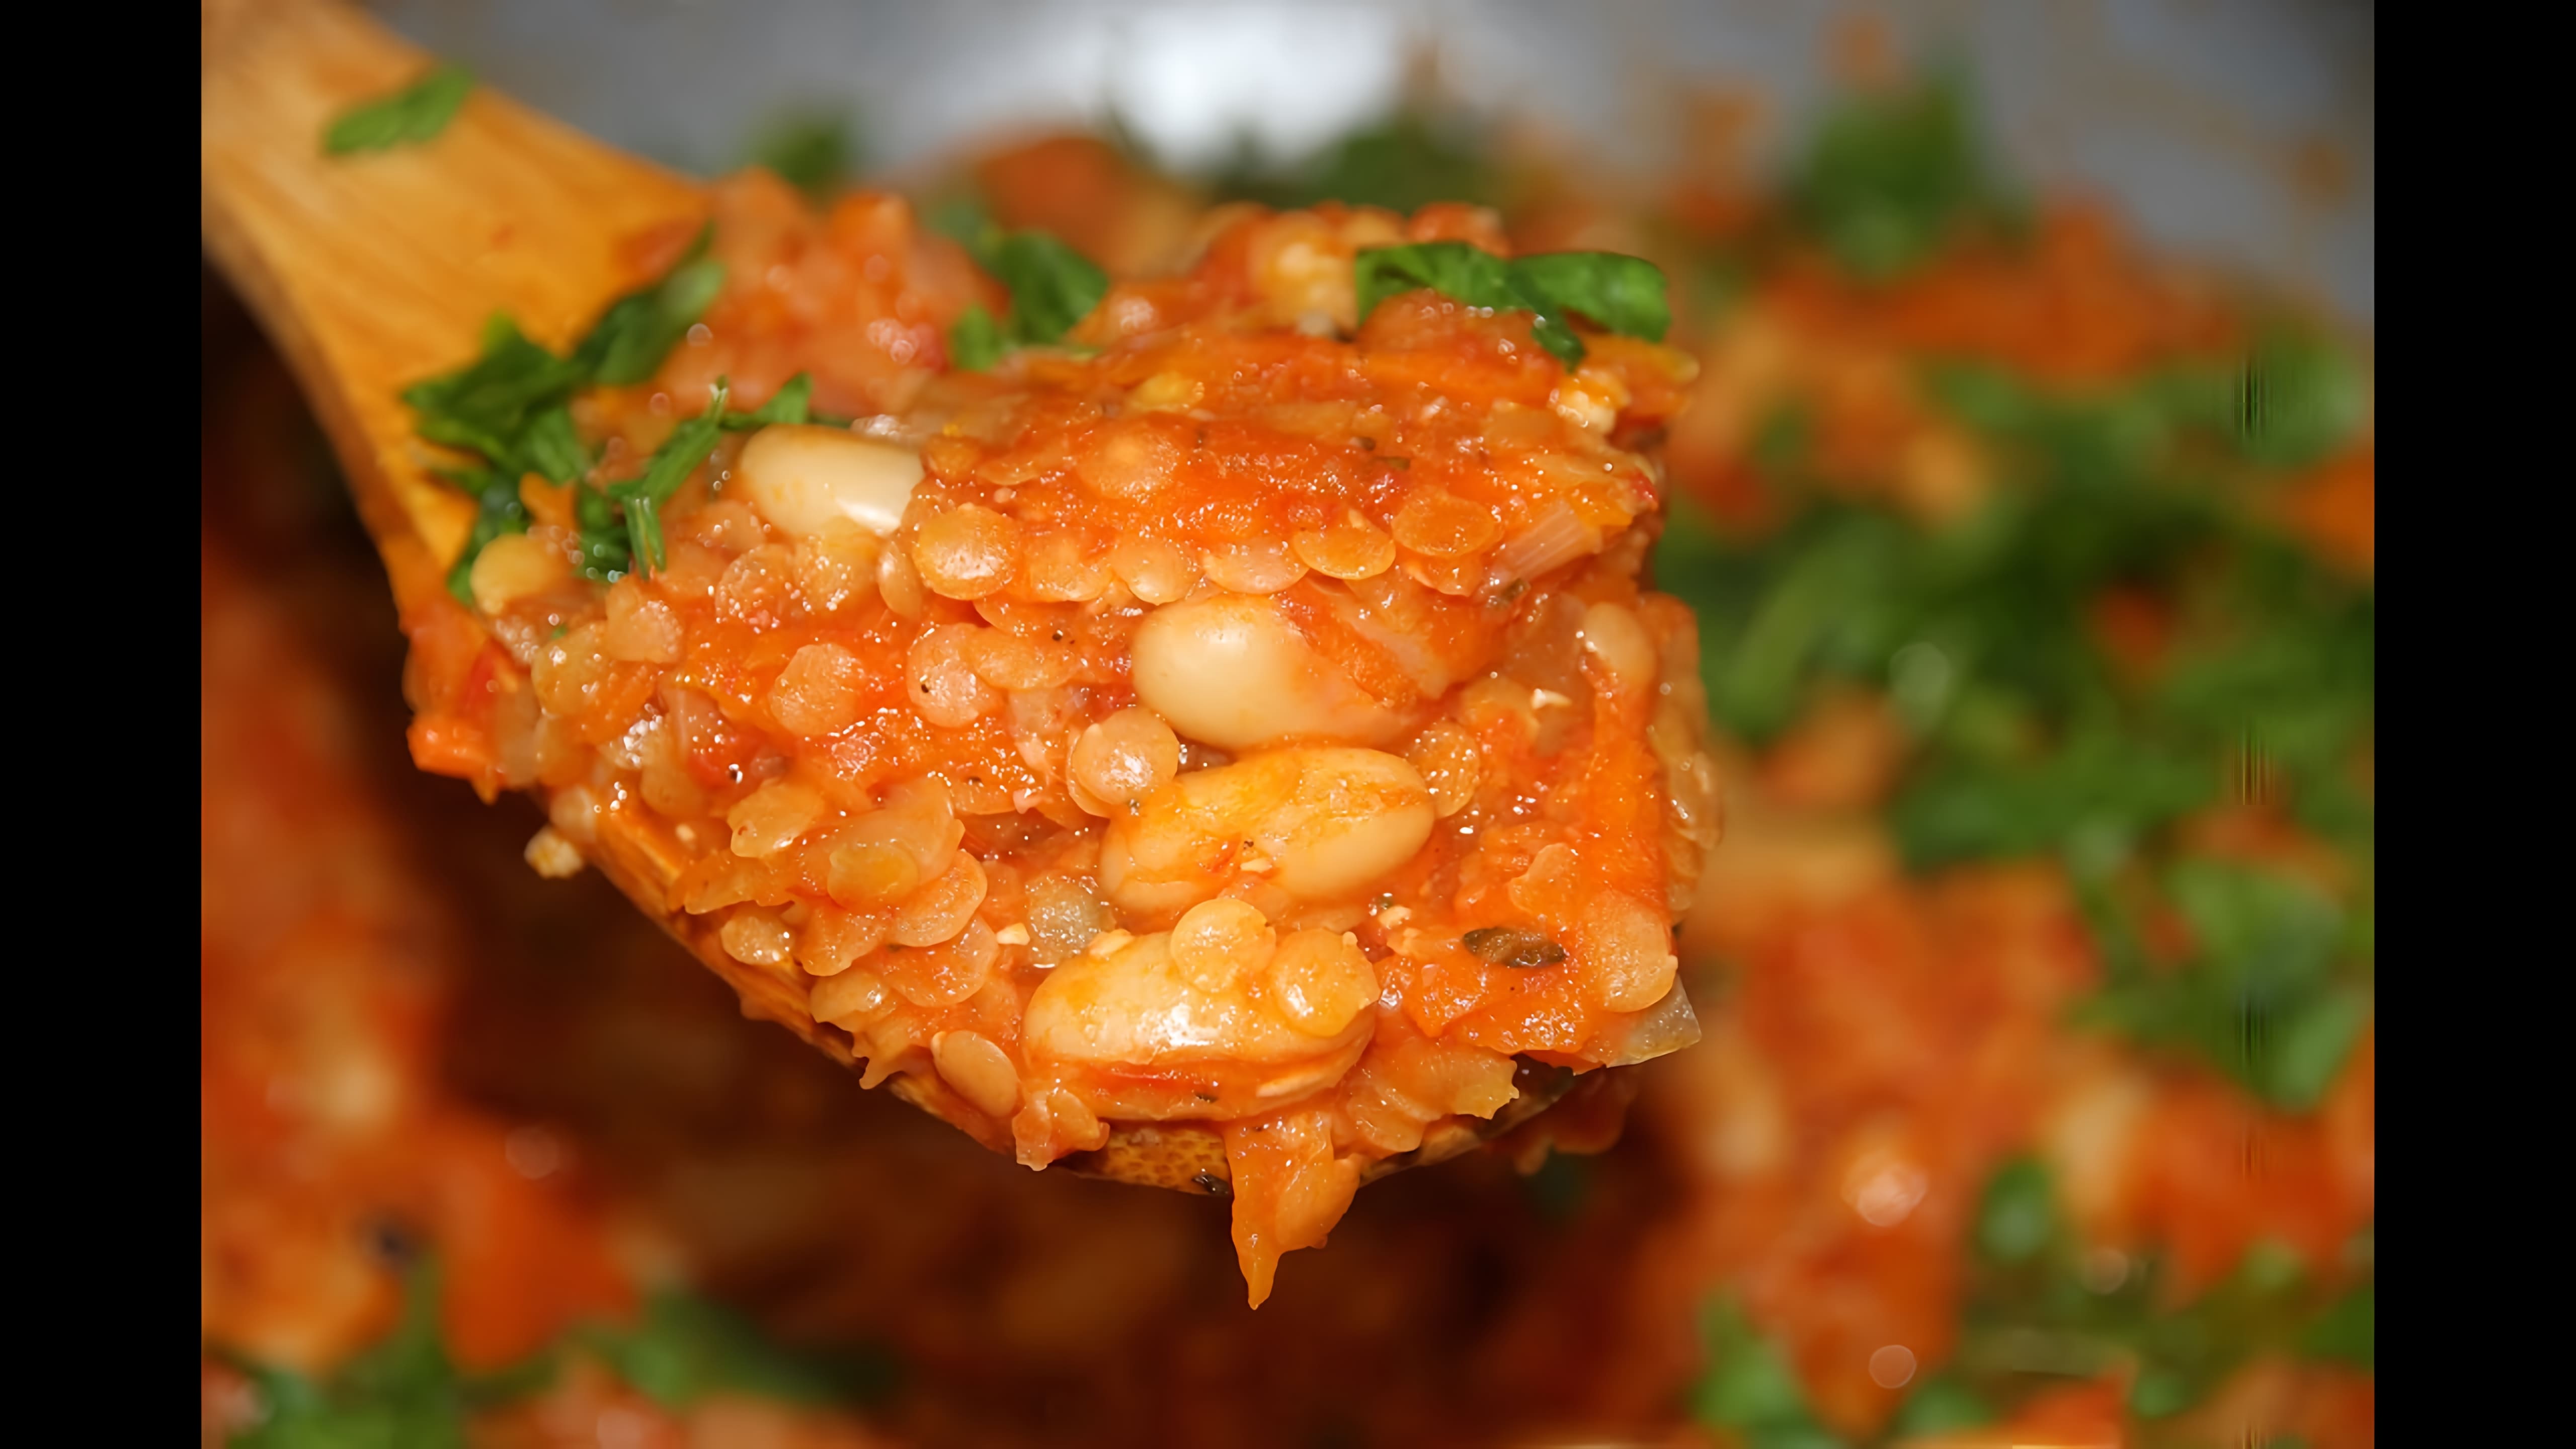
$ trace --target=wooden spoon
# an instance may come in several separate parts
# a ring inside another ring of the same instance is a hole
[[[433,458],[397,395],[406,385],[473,359],[486,318],[505,312],[534,340],[564,351],[616,297],[650,280],[638,259],[654,239],[699,226],[712,206],[699,186],[479,87],[433,143],[380,153],[326,158],[319,138],[347,108],[416,81],[432,59],[354,11],[326,0],[205,0],[202,13],[202,229],[206,250],[282,352],[332,440],[403,611],[439,594],[473,523],[474,504],[430,475]],[[668,889],[690,857],[677,841],[629,811],[605,816],[593,862],[636,904],[739,992],[746,1015],[776,1020],[846,1065],[855,1061],[846,1035],[811,1018],[802,991],[725,953],[712,925],[673,908]],[[1202,1125],[1118,1125],[1106,1147],[1065,1160],[1085,1175],[1225,1196],[1230,1176],[1220,1136]],[[1573,1074],[1524,1064],[1521,1095],[1488,1123],[1439,1123],[1417,1151],[1373,1165],[1371,1177],[1453,1156],[1523,1124],[1566,1094]],[[1012,1150],[1006,1133],[932,1076],[908,1072],[890,1080],[893,1092],[1000,1152]]]

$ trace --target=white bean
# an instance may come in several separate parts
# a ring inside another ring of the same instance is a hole
[[[1056,967],[1036,989],[1023,1016],[1021,1046],[1032,1064],[1102,1117],[1153,1120],[1189,1117],[1222,1120],[1256,1112],[1337,1081],[1357,1061],[1371,1034],[1374,1009],[1358,1011],[1339,1032],[1323,1036],[1302,1028],[1266,986],[1265,960],[1231,956],[1227,972],[1194,971],[1174,956],[1172,934],[1159,933],[1130,939],[1108,951],[1083,954]],[[1190,954],[1201,953],[1223,933],[1235,948],[1267,956],[1266,929],[1245,936],[1231,917],[1193,922],[1197,939]]]
[[[1130,912],[1174,913],[1218,894],[1247,842],[1266,862],[1264,879],[1298,900],[1319,901],[1354,896],[1411,858],[1428,840],[1435,814],[1428,788],[1410,763],[1381,751],[1344,747],[1297,747],[1264,752],[1233,764],[1184,774],[1140,803],[1136,812],[1111,816],[1098,874],[1109,899]]]
[[[1298,737],[1374,742],[1388,738],[1401,723],[1309,645],[1271,601],[1263,597],[1219,596],[1164,606],[1139,624],[1134,635],[1131,678],[1139,700],[1185,737],[1226,750],[1244,750]]]
[[[761,429],[743,449],[732,483],[768,522],[794,538],[823,537],[837,520],[854,522],[880,537],[893,534],[924,471],[919,454],[894,444],[819,425],[781,424]]]

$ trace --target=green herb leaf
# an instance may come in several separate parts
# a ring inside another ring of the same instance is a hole
[[[1246,146],[1213,184],[1218,200],[1251,200],[1279,210],[1296,210],[1328,200],[1410,213],[1439,200],[1491,205],[1502,200],[1500,180],[1479,139],[1463,127],[1450,127],[1419,111],[1408,111],[1350,135],[1306,162],[1282,165],[1265,161]]]
[[[416,431],[432,442],[482,455],[489,468],[442,476],[478,500],[478,520],[448,578],[450,591],[470,605],[470,568],[484,546],[502,533],[525,531],[528,519],[516,493],[519,478],[530,471],[558,484],[574,484],[585,576],[606,582],[631,567],[635,537],[649,538],[659,559],[658,519],[649,508],[625,520],[609,497],[580,484],[594,463],[567,406],[574,393],[591,382],[635,382],[651,376],[722,285],[722,266],[708,255],[710,228],[662,281],[615,302],[569,358],[560,357],[524,336],[507,316],[487,322],[481,356],[463,369],[415,384],[402,395],[417,413]],[[761,409],[738,418],[720,415],[707,428],[757,426],[770,421],[805,421],[811,380],[799,374]]]
[[[1756,1331],[1732,1297],[1722,1297],[1711,1304],[1703,1316],[1702,1335],[1710,1366],[1690,1392],[1692,1415],[1704,1426],[1738,1431],[1749,1445],[1770,1449],[1838,1449],[1842,1442],[1819,1425],[1808,1406],[1802,1388],[1783,1351]]]
[[[1890,809],[1890,822],[1909,862],[1925,867],[1965,859],[2055,854],[2087,838],[2138,839],[2157,825],[2214,801],[2218,783],[2213,765],[2165,751],[2130,733],[2088,728],[2033,759],[1988,761],[1953,752],[1933,761],[1909,783]]]
[[[575,350],[574,357],[586,381],[612,386],[638,384],[653,377],[666,357],[721,293],[726,275],[721,261],[708,253],[713,231],[711,222],[680,262],[655,285],[628,294],[613,304]]]
[[[1517,308],[1536,310],[1542,302],[1525,294],[1515,285],[1508,261],[1464,241],[1441,241],[1361,250],[1354,258],[1354,282],[1358,316],[1364,320],[1386,299],[1417,289],[1433,290],[1469,306],[1501,310]]]
[[[2305,882],[2276,872],[2209,860],[2185,860],[2166,872],[2165,889],[2190,929],[2197,951],[2183,969],[2157,972],[2125,971],[2082,1009],[2079,1021],[2109,1027],[2140,1042],[2194,1050],[2261,1097],[2291,1111],[2311,1110],[2331,1083],[2370,1016],[2369,994],[2335,970],[2349,937],[2338,906]],[[2125,932],[2119,921],[2097,922],[2097,929]]]
[[[2302,1339],[2302,1350],[2314,1357],[2343,1362],[2367,1372],[2375,1372],[2375,1282],[2367,1281],[2354,1288],[2315,1322]]]
[[[1671,315],[1665,279],[1659,268],[1642,258],[1598,250],[1529,255],[1515,260],[1513,268],[1528,286],[1566,312],[1582,315],[1611,333],[1661,342],[1669,330]]]
[[[971,304],[951,329],[948,340],[952,366],[963,371],[986,371],[1015,346],[1055,344],[1105,298],[1110,283],[1106,273],[1056,237],[1039,230],[1006,232],[993,223],[977,202],[965,197],[934,213],[933,226],[955,237],[1012,295],[1006,314],[998,320],[979,305]]]
[[[557,405],[535,414],[519,439],[514,473],[534,472],[556,484],[570,483],[584,476],[591,466],[591,456],[579,437],[568,406]]]
[[[898,1365],[881,1351],[795,1352],[773,1345],[748,1321],[719,1305],[681,1291],[651,1294],[641,1321],[632,1326],[588,1324],[518,1364],[484,1376],[460,1376],[447,1355],[439,1329],[439,1273],[433,1260],[422,1259],[406,1280],[404,1315],[391,1333],[321,1383],[291,1371],[245,1362],[236,1364],[251,1378],[262,1412],[258,1423],[231,1441],[232,1449],[464,1449],[466,1413],[538,1393],[554,1380],[568,1348],[593,1352],[626,1383],[669,1408],[684,1408],[712,1394],[731,1393],[797,1404],[874,1403],[893,1389]]]
[[[1946,78],[1906,89],[1845,98],[1825,119],[1789,187],[1794,214],[1848,269],[1864,277],[1885,279],[1935,254],[1963,224],[1978,218],[2003,219],[2010,213],[1982,165],[1962,86]]]
[[[1765,416],[1757,428],[1748,453],[1757,470],[1765,478],[1786,480],[1794,477],[1805,464],[1812,451],[1812,423],[1806,407],[1795,403],[1787,403],[1776,407]]]
[[[2333,986],[2283,1011],[2268,1045],[2268,1059],[2261,1063],[2259,1091],[2271,1101],[2294,1110],[2312,1110],[2330,1088],[2370,1018],[2372,1003],[2369,993],[2353,984]]]
[[[323,147],[325,154],[337,156],[425,143],[440,134],[452,120],[475,83],[469,73],[451,64],[440,64],[414,85],[358,106],[337,117],[324,132]]]
[[[586,484],[576,484],[574,497],[575,515],[580,542],[583,576],[597,582],[611,582],[632,568],[632,549],[620,509],[605,493]]]
[[[478,453],[497,467],[518,459],[521,440],[541,412],[560,406],[584,380],[584,370],[525,337],[508,317],[495,316],[486,326],[481,355],[465,368],[412,385],[401,396],[418,413],[417,432],[432,442]]]
[[[1002,230],[980,197],[969,190],[939,198],[924,210],[924,222],[931,230],[956,242],[979,260],[1002,236]]]
[[[544,1391],[554,1383],[562,1368],[563,1354],[559,1345],[548,1345],[519,1362],[487,1373],[465,1377],[460,1381],[459,1392],[469,1410],[477,1410],[510,1403]]]
[[[2166,1418],[2190,1408],[2261,1346],[2281,1344],[2296,1337],[2307,1291],[2296,1256],[2275,1242],[2257,1242],[2232,1274],[2184,1310],[2148,1318],[2135,1339],[2142,1360],[2130,1394],[2130,1409],[2144,1419]]]
[[[2000,1263],[2028,1263],[2051,1244],[2058,1230],[2052,1178],[2045,1166],[2034,1159],[2022,1158],[2006,1165],[1991,1178],[1983,1198],[1977,1226],[1977,1245],[1986,1255]]]
[[[712,388],[708,410],[679,424],[661,447],[657,449],[639,478],[609,486],[607,495],[621,505],[626,524],[631,557],[658,571],[667,564],[658,514],[697,467],[704,463],[719,439],[729,388],[722,378]]]
[[[2357,432],[2367,407],[2366,386],[2360,370],[2343,351],[2318,338],[2277,329],[2256,344],[2237,380],[2233,418],[2235,441],[2248,459],[2271,467],[2294,468],[2318,462]]]
[[[1544,254],[1507,261],[1463,241],[1441,241],[1361,250],[1353,261],[1357,314],[1365,320],[1384,300],[1407,291],[1427,288],[1471,307],[1533,312],[1533,338],[1569,369],[1579,366],[1585,354],[1581,340],[1567,323],[1568,313],[1580,313],[1611,332],[1661,341],[1669,326],[1670,314],[1664,279],[1659,269],[1641,259],[1602,251]]]
[[[352,1446],[387,1449],[462,1449],[466,1442],[461,1385],[438,1334],[439,1273],[434,1262],[423,1258],[406,1277],[403,1315],[391,1335],[343,1366],[325,1385],[286,1370],[244,1364],[261,1402],[260,1422],[231,1441],[233,1449],[347,1449]]]
[[[751,1323],[721,1305],[688,1294],[664,1291],[650,1296],[642,1322],[631,1328],[597,1327],[582,1331],[577,1339],[605,1359],[624,1381],[666,1407],[683,1408],[713,1393],[732,1392],[796,1404],[879,1400],[891,1387],[895,1366],[881,1354],[811,1354],[786,1351],[768,1342]]]
[[[1992,1406],[1958,1374],[1946,1370],[1930,1374],[1916,1384],[1889,1425],[1891,1437],[1901,1439],[1932,1436],[1953,1430],[1974,1427],[1994,1422],[1998,1416]]]
[[[1010,347],[1002,325],[981,304],[969,304],[949,333],[948,344],[952,366],[962,371],[979,372],[988,370],[999,362]]]
[[[1670,508],[1655,577],[1698,611],[1712,717],[1756,743],[1797,719],[1827,680],[1884,686],[1914,739],[1914,756],[1888,814],[1900,846],[1917,868],[1976,858],[2061,855],[2081,880],[2096,880],[2139,851],[2161,851],[2163,829],[2251,776],[2222,768],[2231,758],[2263,761],[2301,818],[2365,862],[2363,895],[2330,923],[2332,968],[2277,987],[2268,974],[2205,962],[2176,973],[2121,972],[2085,1017],[2141,1040],[2202,1052],[2266,1099],[2299,1110],[2324,1094],[2368,1019],[2370,803],[2347,773],[2355,750],[2367,744],[2374,712],[2374,606],[2369,591],[2321,567],[2191,470],[2190,440],[2222,441],[2203,384],[2165,373],[2122,389],[2080,396],[2050,391],[1994,369],[1944,365],[1926,374],[1932,393],[1994,443],[2005,473],[1995,497],[1971,516],[1931,532],[1870,505],[1823,498],[1799,450],[1782,445],[1765,458],[1765,476],[1797,510],[1787,525],[1756,541],[1729,540],[1683,501]],[[2142,683],[2112,666],[2087,622],[2104,591],[2117,586],[2165,597],[2179,626],[2154,674]],[[2094,911],[2107,958],[2139,958],[2120,921]]]
[[[857,149],[850,118],[840,110],[802,107],[783,114],[760,132],[750,149],[749,163],[766,168],[820,204],[857,170]]]
[[[1570,369],[1579,364],[1583,354],[1581,342],[1566,324],[1562,310],[1507,261],[1464,241],[1443,241],[1361,250],[1354,259],[1357,316],[1365,320],[1383,300],[1408,291],[1427,288],[1468,306],[1496,310],[1525,310],[1534,313],[1533,338]]]
[[[720,420],[720,426],[727,431],[748,431],[775,424],[804,424],[810,419],[809,402],[812,390],[811,375],[800,372],[783,385],[760,408],[745,412],[728,412]]]
[[[1062,241],[1043,231],[1023,230],[1006,234],[990,251],[986,264],[1011,292],[1010,332],[1017,341],[1036,344],[1054,343],[1093,310],[1106,295],[1110,283],[1106,273]]]
[[[2047,1387],[2096,1376],[2123,1359],[2136,1366],[2129,1408],[2144,1419],[2166,1418],[2187,1410],[2243,1363],[2258,1355],[2352,1342],[2353,1299],[2328,1308],[2294,1254],[2275,1242],[2257,1242],[2228,1277],[2187,1304],[2171,1307],[2156,1254],[2127,1257],[2088,1245],[2055,1214],[2035,1247],[2008,1255],[1993,1251],[1996,1210],[2017,1216],[2011,1205],[2044,1193],[2047,1175],[2026,1158],[2005,1165],[1988,1184],[1957,1354],[1935,1377],[1952,1381],[1939,1395],[1960,1397],[1949,1407],[1936,1402],[1933,1381],[1916,1391],[1927,1407],[1901,1411],[1895,1427],[1900,1435],[1931,1433],[1950,1408],[1993,1416],[1984,1406],[2012,1404]]]

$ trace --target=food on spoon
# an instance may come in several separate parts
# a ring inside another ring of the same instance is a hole
[[[854,195],[818,219],[778,183],[752,176],[722,187],[712,237],[565,361],[497,328],[480,369],[414,391],[426,417],[481,416],[484,471],[460,476],[485,504],[454,592],[409,617],[414,758],[425,768],[546,797],[550,824],[529,855],[545,871],[636,839],[680,861],[671,908],[715,929],[748,1001],[843,1033],[871,1085],[909,1073],[967,1129],[1035,1169],[1103,1146],[1115,1125],[1221,1133],[1240,1259],[1257,1306],[1282,1252],[1322,1242],[1370,1163],[1416,1150],[1436,1125],[1501,1110],[1524,1061],[1583,1072],[1645,1059],[1696,1039],[1671,940],[1717,828],[1690,613],[1640,584],[1662,486],[1649,448],[1691,381],[1633,259],[1573,254],[1514,263],[1488,215],[1463,207],[1219,214],[1184,267],[1112,286],[1051,346],[1043,309],[1010,297],[890,196]],[[649,381],[617,386],[594,359],[686,334]],[[985,371],[947,366],[960,323]]]

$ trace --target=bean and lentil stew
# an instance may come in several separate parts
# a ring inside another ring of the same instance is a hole
[[[985,249],[1014,283],[1009,301],[895,198],[860,193],[822,216],[760,174],[724,187],[713,233],[637,311],[722,287],[650,381],[573,390],[511,443],[476,435],[499,520],[458,564],[458,595],[410,618],[415,757],[424,768],[546,795],[551,824],[528,848],[540,871],[569,872],[612,831],[682,862],[669,897],[786,1006],[845,1036],[870,1085],[909,1072],[1030,1169],[1104,1146],[1113,1123],[1203,1123],[1221,1130],[1240,1258],[1257,1305],[1280,1252],[1322,1242],[1371,1162],[1416,1150],[1436,1123],[1496,1114],[1525,1062],[1581,1072],[1659,1057],[1697,1037],[1672,938],[1717,830],[1689,611],[1639,583],[1660,496],[1653,442],[1686,393],[1690,358],[1579,318],[1661,335],[1660,276],[1636,261],[1578,253],[1515,260],[1491,215],[1465,206],[1217,213],[1184,266],[1113,284],[1023,232]],[[500,335],[481,363],[413,393],[433,434],[510,364]],[[948,367],[954,337],[975,337],[989,370]]]

